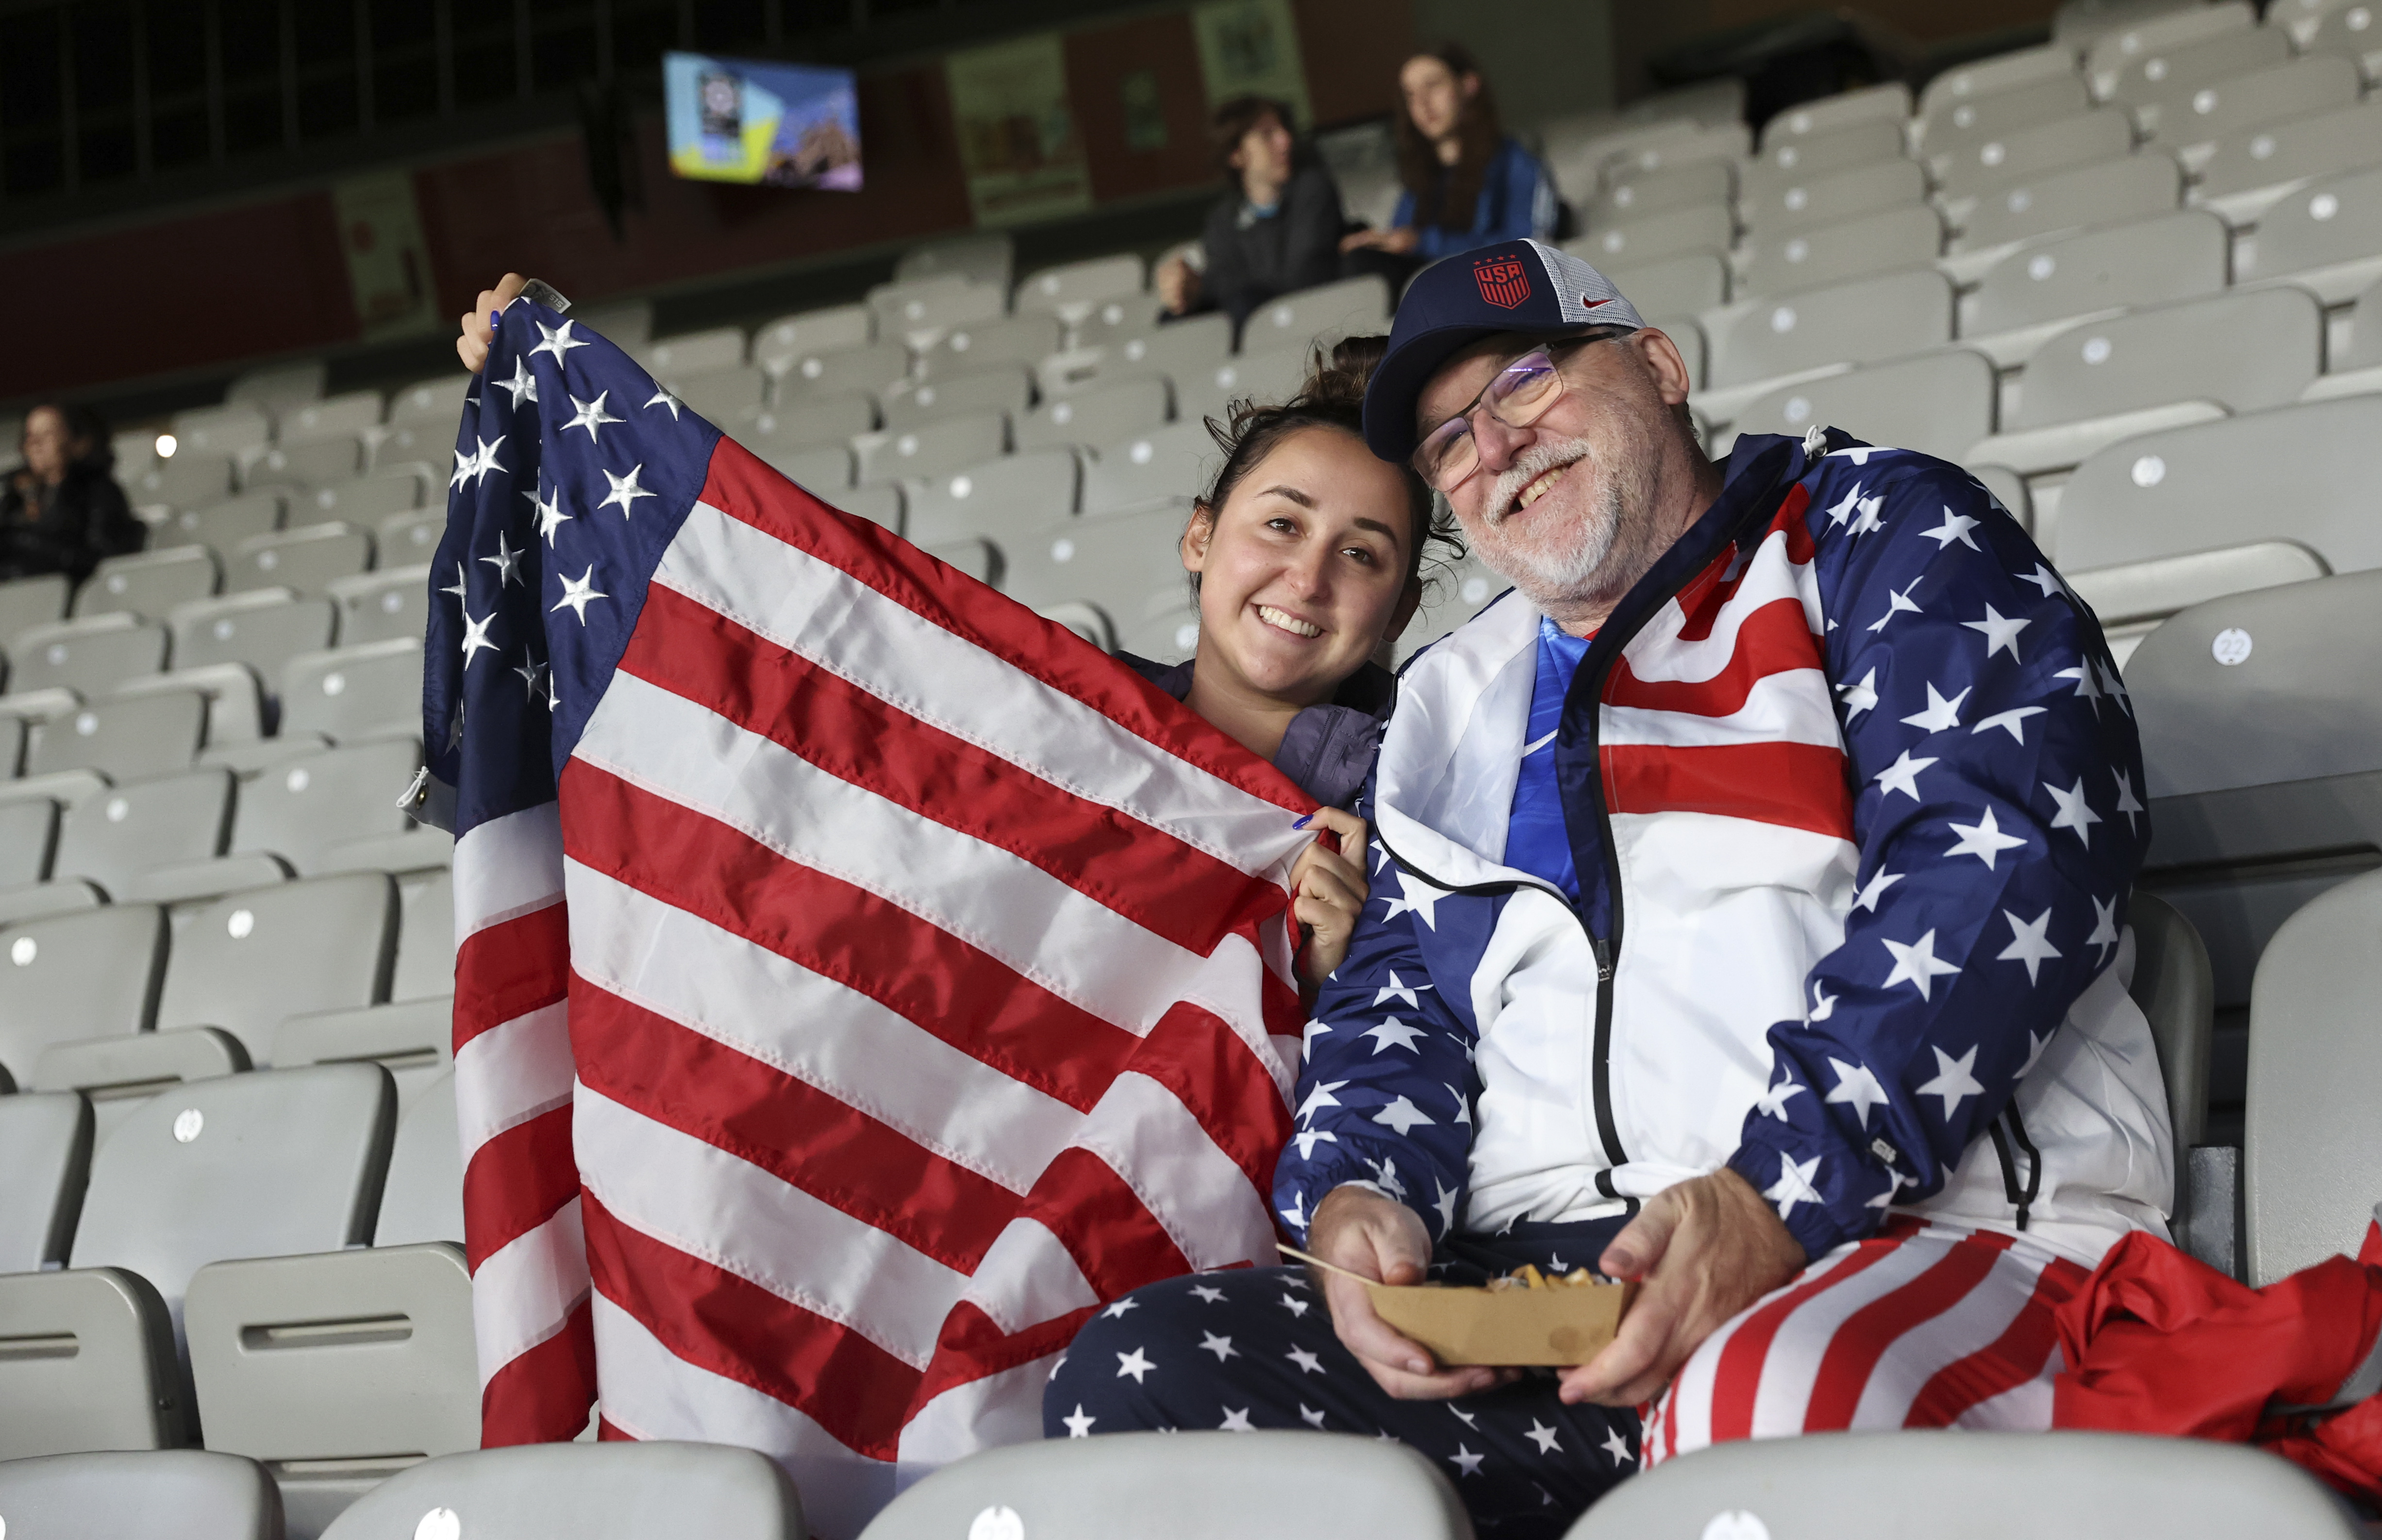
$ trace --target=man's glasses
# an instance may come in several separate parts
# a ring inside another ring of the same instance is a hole
[[[1429,432],[1412,456],[1410,463],[1426,483],[1443,495],[1450,495],[1480,467],[1480,451],[1471,425],[1476,412],[1485,409],[1492,419],[1508,428],[1529,428],[1565,395],[1566,386],[1558,361],[1584,345],[1626,333],[1604,332],[1541,345],[1504,364],[1469,405]]]

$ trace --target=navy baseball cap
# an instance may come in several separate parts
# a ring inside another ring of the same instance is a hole
[[[1533,238],[1491,244],[1441,261],[1418,274],[1399,303],[1386,354],[1370,377],[1363,406],[1364,438],[1378,458],[1396,463],[1409,458],[1417,445],[1416,402],[1430,378],[1450,357],[1480,338],[1505,332],[1550,338],[1598,325],[1635,331],[1645,325],[1638,312],[1603,275],[1584,261]]]

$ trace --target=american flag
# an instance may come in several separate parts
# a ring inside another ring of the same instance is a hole
[[[1041,1386],[1076,1328],[1100,1303],[1164,1276],[1274,1259],[1267,1193],[1287,1117],[1302,1020],[1283,914],[1307,801],[1287,780],[1108,656],[875,525],[832,511],[687,409],[617,348],[552,310],[520,299],[504,311],[486,368],[465,399],[428,627],[424,714],[433,808],[452,822],[459,947],[454,1036],[486,1444],[572,1438],[597,1405],[604,1436],[716,1440],[761,1448],[788,1466],[821,1534],[852,1534],[910,1478],[983,1446],[1038,1437]]]

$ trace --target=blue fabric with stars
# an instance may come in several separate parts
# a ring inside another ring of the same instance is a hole
[[[1843,939],[1808,974],[1809,1016],[1770,1028],[1771,1090],[1746,1112],[1732,1166],[1766,1194],[1812,1257],[1874,1231],[1888,1207],[1934,1195],[1975,1141],[2010,1135],[2022,1179],[2027,1139],[2005,1116],[2019,1081],[2118,947],[2129,892],[2150,834],[2131,707],[2093,615],[2069,592],[2018,521],[1958,466],[1830,433],[1823,455],[1771,434],[1738,439],[1719,499],[1617,613],[1642,614],[1650,584],[1674,593],[1733,540],[1750,549],[1796,483],[1804,485],[1825,636],[1824,656],[1847,755],[1859,873]],[[1506,894],[1443,894],[1422,925],[1377,840],[1372,893],[1341,970],[1322,987],[1307,1039],[1294,1136],[1276,1167],[1276,1208],[1296,1233],[1332,1187],[1354,1182],[1406,1203],[1436,1241],[1459,1226],[1478,1094],[1471,985]],[[1599,821],[1565,776],[1564,806],[1576,849]],[[2023,1181],[2012,1183],[2010,1218],[2020,1217]],[[1551,730],[1532,713],[1531,741]],[[1602,862],[1591,840],[1580,862]]]
[[[446,530],[433,564],[424,670],[424,741],[431,777],[454,792],[451,830],[460,837],[480,825],[555,800],[558,778],[635,628],[652,572],[703,489],[719,433],[681,404],[615,345],[543,307],[518,299],[500,314],[486,364],[463,398]]]

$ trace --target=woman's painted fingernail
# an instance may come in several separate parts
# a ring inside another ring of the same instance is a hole
[[[1310,813],[1303,816],[1295,821],[1293,827],[1296,829],[1304,829],[1311,823],[1314,815]]]

